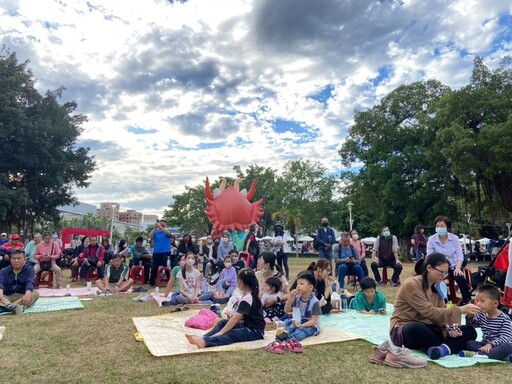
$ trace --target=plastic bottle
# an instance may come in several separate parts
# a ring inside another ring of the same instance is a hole
[[[345,290],[343,290],[340,296],[341,304],[341,312],[345,313],[346,312],[348,311],[348,304],[347,297],[345,293]]]
[[[155,295],[157,295],[158,297],[159,293],[159,287],[156,287],[154,291]]]
[[[332,292],[336,292],[338,291],[339,283],[336,281],[334,281],[332,285]]]
[[[169,267],[170,269],[171,265],[171,259],[168,255],[167,260],[167,267]]]

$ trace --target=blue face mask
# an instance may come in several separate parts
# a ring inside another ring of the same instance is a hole
[[[443,236],[447,234],[448,232],[447,228],[441,227],[436,227],[436,233],[439,235]]]
[[[388,237],[390,236],[390,231],[384,231],[383,234],[383,236]]]

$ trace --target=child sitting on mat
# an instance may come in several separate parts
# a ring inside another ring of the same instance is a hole
[[[275,303],[267,306],[266,304],[269,299],[274,299],[278,303],[280,302],[280,298],[282,293],[281,290],[282,285],[280,279],[274,276],[269,278],[265,281],[264,288],[264,292],[265,292],[262,296],[262,304],[264,311],[264,317],[268,319],[272,319],[276,317],[281,318],[284,314],[280,305],[275,305]]]
[[[188,341],[199,348],[218,346],[231,344],[237,342],[252,341],[264,338],[264,333],[265,323],[263,317],[261,302],[258,296],[259,290],[258,281],[253,270],[249,268],[245,268],[239,271],[237,282],[237,287],[243,292],[243,296],[236,308],[236,312],[228,319],[220,320],[214,328],[202,336],[197,336],[189,334],[185,335]]]
[[[186,255],[186,264],[177,275],[180,287],[180,294],[175,297],[176,304],[198,304],[203,301],[214,301],[214,291],[207,291],[201,294],[200,277],[200,272],[194,267],[196,262],[195,255],[193,252],[189,251]]]
[[[296,288],[291,291],[286,303],[285,308],[285,313],[292,313],[292,318],[285,320],[285,327],[281,334],[276,335],[276,339],[280,341],[292,341],[290,340],[301,341],[308,337],[316,335],[320,333],[319,316],[322,314],[320,304],[314,293],[316,282],[314,275],[309,272],[302,272],[297,276]]]
[[[473,340],[467,342],[467,351],[460,351],[458,356],[467,357],[474,357],[474,355],[486,355],[489,359],[512,361],[512,322],[509,316],[507,315],[498,308],[500,302],[501,294],[497,288],[489,284],[484,284],[477,288],[476,293],[476,305],[484,312],[474,316],[472,315],[467,315],[467,324],[476,328],[480,327],[483,334],[482,342]]]
[[[232,257],[228,254],[223,261],[224,267],[221,272],[217,286],[217,293],[216,298],[230,298],[233,291],[237,285],[237,272],[232,262]]]
[[[383,293],[376,290],[377,285],[374,279],[370,277],[365,277],[360,282],[360,286],[361,290],[357,292],[354,298],[350,303],[349,308],[359,311],[363,314],[380,314],[384,315],[387,313],[386,308],[386,299]]]

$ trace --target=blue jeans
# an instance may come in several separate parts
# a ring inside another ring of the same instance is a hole
[[[364,277],[368,277],[369,275],[369,273],[368,268],[366,263],[366,259],[364,259],[360,261],[360,265],[363,272]]]
[[[364,275],[363,271],[360,265],[356,264],[351,264],[344,263],[339,266],[338,273],[339,287],[344,288],[345,277],[348,275],[356,275],[360,283],[364,276]]]
[[[207,292],[200,294],[198,297],[199,302],[206,301],[213,301],[214,299],[214,292],[212,291],[207,291]],[[190,303],[189,299],[181,294],[180,294],[175,297],[176,304],[190,304]]]
[[[260,330],[246,327],[239,323],[235,324],[231,330],[220,336],[213,336],[223,328],[228,321],[227,319],[219,321],[216,326],[204,335],[203,337],[207,347],[211,347],[232,344],[232,343],[258,340],[264,338],[264,329]]]
[[[231,297],[231,295],[234,289],[235,289],[235,285],[231,285],[226,288],[225,284],[225,280],[219,280],[217,284],[217,288],[218,292],[222,292],[225,291],[226,298],[227,297]]]
[[[323,258],[328,260],[331,261],[332,261],[333,257],[332,247],[329,251],[325,251],[324,249],[320,248],[319,249],[319,258]]]
[[[493,347],[487,355],[490,359],[501,360],[505,359],[508,355],[512,354],[512,343],[502,343],[497,346]],[[467,349],[471,351],[477,351],[481,354],[486,354],[478,350],[485,345],[487,344],[479,341],[472,340],[467,342]]]
[[[85,279],[87,274],[87,272],[90,267],[86,262],[83,262],[80,268],[80,277],[83,279]],[[104,270],[105,264],[103,263],[101,267],[97,268],[97,270],[99,278],[103,279],[104,275]]]
[[[285,329],[288,333],[288,339],[294,338],[295,340],[300,342],[308,337],[317,335],[320,331],[314,326],[302,328],[295,328],[293,325],[292,319],[288,319],[284,321],[285,325]]]

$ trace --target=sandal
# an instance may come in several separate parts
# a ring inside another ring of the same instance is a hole
[[[277,341],[273,341],[275,342],[272,342],[265,347],[265,350],[268,352],[276,354],[283,354],[285,346],[281,343]]]
[[[284,345],[285,349],[295,353],[303,353],[303,349],[302,344],[298,342],[294,339],[291,339]]]

